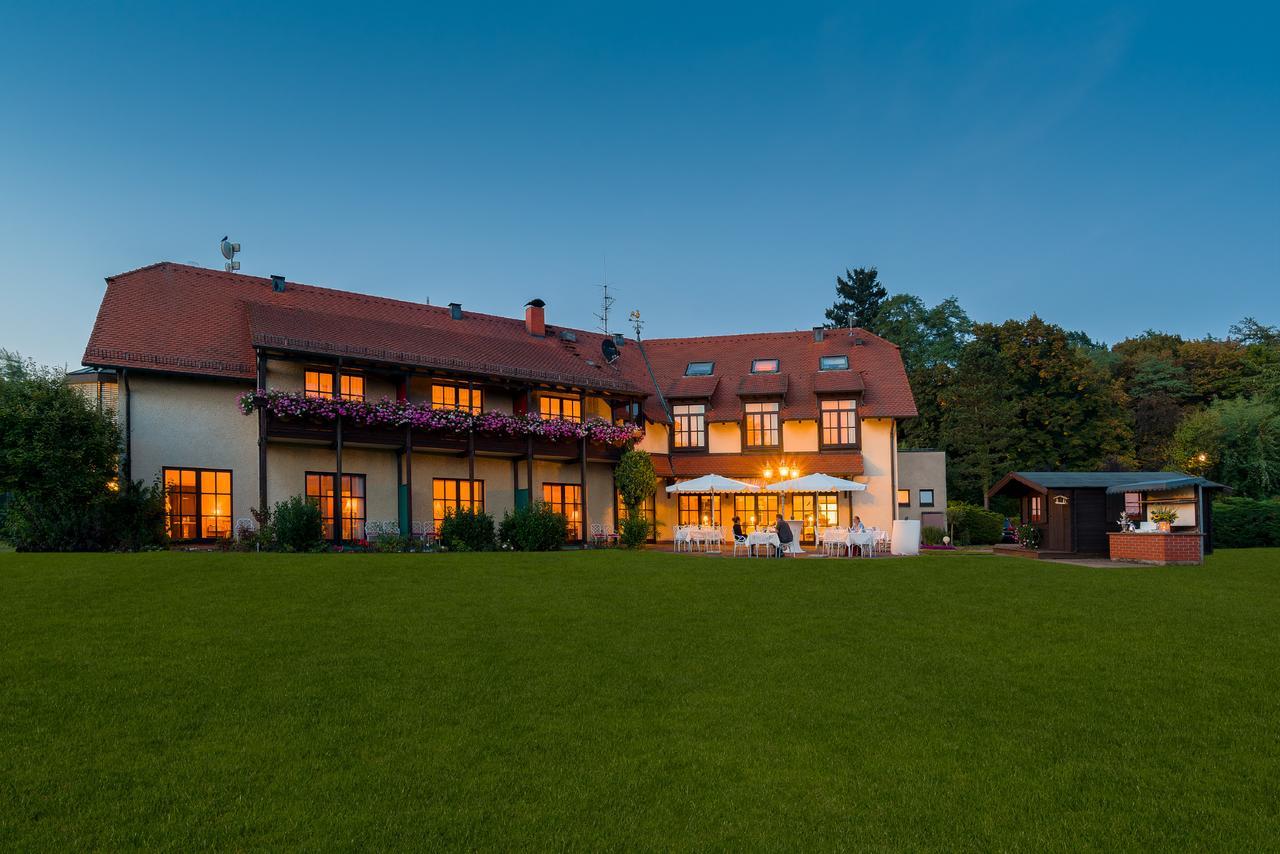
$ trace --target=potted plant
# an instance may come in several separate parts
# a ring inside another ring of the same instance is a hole
[[[1155,507],[1150,512],[1150,519],[1157,524],[1160,531],[1166,533],[1170,531],[1172,525],[1176,520],[1178,516],[1177,511],[1170,507]]]

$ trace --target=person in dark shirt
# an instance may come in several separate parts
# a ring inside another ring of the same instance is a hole
[[[732,531],[734,540],[745,541],[746,537],[740,523],[740,517],[734,516],[732,520],[733,522]]]
[[[781,514],[778,514],[776,518],[776,532],[779,540],[780,546],[778,550],[778,556],[784,555],[787,547],[793,540],[793,535],[790,527],[786,522]]]

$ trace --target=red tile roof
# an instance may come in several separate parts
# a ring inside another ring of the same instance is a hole
[[[256,378],[254,345],[333,355],[346,355],[397,364],[462,371],[647,396],[645,411],[652,420],[667,420],[637,348],[624,346],[618,362],[606,366],[600,356],[601,334],[576,330],[576,343],[559,339],[560,327],[547,326],[547,338],[530,336],[522,320],[465,311],[462,319],[453,321],[447,308],[288,282],[283,292],[275,292],[269,279],[164,262],[108,278],[107,287],[83,360],[87,365],[136,368],[242,379]]]
[[[740,378],[737,392],[739,396],[770,396],[785,397],[789,384],[787,374],[765,374],[755,375],[749,374]]]
[[[772,390],[782,399],[781,415],[782,419],[817,419],[817,393],[863,390],[862,415],[870,417],[914,417],[917,412],[898,346],[862,329],[827,329],[821,341],[815,341],[813,331],[806,331],[647,340],[644,345],[658,377],[680,377],[690,361],[714,361],[715,376],[722,379],[709,397],[708,421],[740,421],[743,404],[738,393],[751,393],[768,383],[785,381],[785,388]],[[830,355],[847,355],[850,370],[819,372],[819,357]],[[760,358],[778,358],[781,362],[779,374],[751,374],[751,361]]]
[[[715,376],[686,376],[680,375],[669,381],[664,391],[667,397],[672,399],[707,398],[713,394],[719,382],[719,378]]]
[[[911,417],[917,414],[897,346],[862,330],[828,330],[823,342],[814,342],[812,332],[769,333],[645,341],[653,375],[630,339],[616,362],[607,366],[600,356],[601,334],[575,329],[576,343],[559,339],[560,327],[548,325],[545,339],[527,335],[522,319],[465,312],[463,319],[453,321],[447,308],[288,282],[284,292],[275,292],[269,279],[163,262],[110,278],[83,360],[90,366],[137,368],[250,380],[256,376],[254,345],[312,353],[347,356],[392,364],[460,371],[645,396],[644,410],[651,420],[668,421],[657,391],[674,396],[704,396],[710,401],[708,420],[738,420],[743,406],[738,393],[778,395],[783,419],[817,418],[816,393],[864,390],[862,411],[865,416]],[[850,372],[818,372],[818,359],[824,355],[849,355]],[[751,375],[751,360],[758,358],[780,358],[782,374]],[[712,377],[683,377],[688,361],[715,361]]]
[[[781,453],[775,457],[756,454],[691,454],[651,455],[658,477],[692,478],[712,474],[736,478],[759,478],[765,466],[779,465],[779,460],[798,468],[806,474],[821,472],[835,476],[851,477],[864,474],[862,454],[855,452]]]

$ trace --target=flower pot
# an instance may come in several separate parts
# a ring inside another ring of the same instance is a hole
[[[1167,533],[1171,532],[1171,523],[1167,521],[1163,521],[1158,523],[1158,528],[1160,532]]]

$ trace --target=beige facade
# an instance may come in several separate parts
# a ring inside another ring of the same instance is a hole
[[[900,518],[919,520],[926,526],[945,527],[945,513],[947,504],[946,477],[946,452],[934,450],[899,450],[898,455],[900,473],[898,486],[907,500],[905,504],[900,503],[898,509]]]
[[[239,396],[253,388],[253,383],[195,379],[133,372],[128,382],[132,478],[150,481],[167,468],[226,470],[232,473],[231,516],[243,520],[259,505],[258,416],[244,416],[236,403]],[[920,488],[933,488],[938,511],[945,507],[945,458],[941,453],[897,452],[895,419],[864,418],[860,433],[863,473],[854,479],[867,485],[867,491],[836,496],[838,524],[847,525],[856,514],[866,525],[890,529],[895,518],[919,518],[930,509],[918,506]],[[365,477],[365,522],[398,522],[400,515],[400,486],[408,475],[395,448],[347,441],[342,452],[342,473]],[[270,438],[267,443],[266,493],[268,505],[305,493],[307,473],[335,473],[337,462],[333,442]],[[498,519],[516,506],[517,491],[529,488],[527,464],[521,459],[477,453],[474,463],[474,478],[483,483],[485,509]],[[411,464],[413,521],[432,521],[435,479],[467,479],[469,463],[465,455],[414,451]],[[588,462],[586,520],[616,531],[616,502],[611,463]],[[768,454],[751,455],[763,468],[789,455],[819,451],[818,426],[814,420],[784,420],[781,426],[782,447]],[[535,459],[532,496],[541,500],[544,484],[581,485],[581,463]],[[306,369],[332,371],[332,367],[272,359],[267,366],[268,388],[302,391]],[[742,432],[738,422],[708,423],[708,458],[742,454]],[[663,480],[654,501],[659,539],[669,539],[680,519],[678,498],[667,494]],[[657,454],[668,453],[670,426],[650,421],[638,448]],[[387,378],[365,373],[365,399],[396,398],[396,384]],[[514,393],[499,387],[485,387],[484,408],[513,411]],[[810,499],[780,498],[783,514],[789,518],[815,512]],[[415,376],[407,386],[411,401],[431,400],[431,379]],[[608,415],[604,401],[588,397],[585,411],[589,417]],[[731,496],[717,510],[726,528],[735,512]],[[894,499],[898,488],[911,489],[913,504],[899,508]],[[761,476],[747,479],[763,485]]]
[[[255,384],[130,372],[127,384],[127,405],[122,404],[122,425],[128,432],[130,477],[148,482],[162,477],[165,469],[207,470],[231,473],[230,517],[234,523],[249,518],[260,503],[257,415],[244,416],[237,400]],[[397,523],[400,518],[400,485],[408,475],[395,448],[343,442],[342,474],[365,477],[364,521]],[[338,466],[334,442],[271,438],[267,442],[266,492],[268,506],[306,492],[307,474],[333,474]],[[523,459],[479,453],[474,460],[474,479],[483,483],[485,510],[499,519],[516,506],[516,489],[528,489],[528,466]],[[469,468],[467,457],[459,455],[415,451],[412,455],[412,520],[425,523],[433,519],[435,479],[467,480]],[[586,466],[586,521],[615,527],[615,497],[611,464],[589,461]],[[534,459],[532,498],[542,500],[544,484],[582,485],[581,462]],[[271,359],[266,367],[268,388],[301,391],[307,369],[332,371],[332,367]],[[395,399],[398,390],[392,380],[364,373],[366,400]],[[506,389],[485,387],[484,408],[512,412],[514,395]],[[410,400],[430,400],[431,381],[415,377],[409,388]],[[607,404],[587,398],[587,418],[609,413]]]

